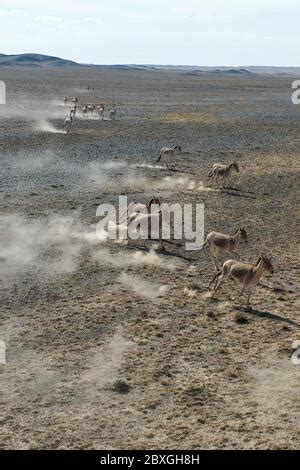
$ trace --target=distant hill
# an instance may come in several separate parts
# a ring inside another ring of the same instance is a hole
[[[234,75],[248,75],[254,73],[244,68],[224,68],[220,69],[220,68],[216,69],[212,68],[206,68],[205,70],[203,69],[195,69],[185,72],[186,75],[193,76],[200,76],[204,74],[215,74]]]
[[[175,65],[139,64],[123,64],[107,65],[85,64],[53,56],[31,53],[8,55],[0,53],[0,66],[22,67],[83,67],[101,69],[109,69],[123,71],[171,71],[197,77],[209,74],[246,76],[252,73],[263,75],[279,75],[283,76],[288,75],[300,77],[300,67],[280,67],[258,66],[236,67],[215,67],[197,66]]]
[[[68,66],[79,66],[81,65],[73,61],[64,59],[57,57],[31,53],[25,53],[27,54],[10,55],[0,54],[0,65],[11,66],[36,66],[40,67],[45,66],[57,66],[61,67]]]

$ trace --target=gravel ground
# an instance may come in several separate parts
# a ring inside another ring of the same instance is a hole
[[[299,448],[299,367],[291,364],[292,342],[300,338],[297,303],[297,184],[299,180],[299,108],[291,103],[291,78],[284,76],[208,76],[196,77],[177,72],[76,69],[19,69],[1,68],[1,78],[7,83],[8,105],[0,107],[0,206],[1,339],[6,343],[7,364],[0,366],[1,388],[1,447],[17,449],[211,449],[284,449]],[[119,195],[127,195],[129,201],[147,202],[154,193],[165,203],[205,203],[205,233],[215,230],[233,233],[238,225],[245,225],[250,243],[241,246],[241,260],[255,263],[263,250],[271,255],[275,275],[264,279],[254,291],[251,310],[245,309],[245,299],[233,301],[237,286],[229,281],[213,301],[207,287],[216,271],[206,248],[200,251],[184,251],[184,241],[163,242],[163,251],[151,249],[141,241],[120,244],[95,240],[96,210],[100,203],[117,203]],[[77,118],[69,134],[63,133],[63,123],[69,109],[62,104],[63,95],[78,96],[80,104],[104,102],[108,108],[115,105],[118,111],[116,122]],[[213,162],[229,162],[236,160],[241,168],[231,189],[214,190],[206,176]],[[184,154],[170,167],[154,164],[161,146],[181,144]],[[95,88],[94,93],[86,91],[91,83]]]

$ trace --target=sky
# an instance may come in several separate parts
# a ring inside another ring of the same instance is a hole
[[[0,11],[0,53],[8,54],[29,53],[38,53],[56,56],[84,63],[105,64],[160,64],[218,66],[244,66],[255,65],[278,66],[300,66],[300,0],[47,0],[1,0]]]

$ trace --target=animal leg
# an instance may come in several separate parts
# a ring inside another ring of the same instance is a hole
[[[216,252],[210,245],[210,253],[214,263],[217,270],[219,271],[220,269],[218,262],[218,252]]]
[[[218,259],[217,257],[212,255],[213,260],[216,268],[219,272],[220,268],[220,267],[218,263]]]
[[[213,297],[219,289],[222,283],[225,281],[226,277],[225,278],[224,274],[221,274],[217,280],[215,285],[213,289],[212,296]]]
[[[243,286],[241,290],[237,296],[236,296],[234,300],[238,300],[243,294],[245,290],[245,286]]]
[[[247,298],[247,301],[246,306],[249,307],[250,307],[250,298],[252,291],[250,288]]]

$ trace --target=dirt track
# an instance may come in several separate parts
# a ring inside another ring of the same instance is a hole
[[[173,72],[66,70],[23,70],[17,74],[3,68],[0,75],[7,83],[9,108],[0,108],[1,144],[0,216],[1,328],[0,339],[6,342],[7,364],[1,366],[2,448],[80,448],[113,449],[300,448],[296,430],[299,423],[299,367],[291,364],[292,342],[300,337],[300,321],[296,307],[297,283],[296,237],[297,187],[299,180],[299,107],[291,104],[291,81],[288,77],[226,76],[199,78]],[[205,203],[205,232],[215,230],[233,233],[238,224],[246,225],[250,243],[241,247],[241,259],[255,263],[262,250],[271,255],[275,271],[272,278],[265,278],[253,293],[253,311],[244,309],[244,298],[239,302],[230,301],[237,289],[234,283],[228,283],[213,302],[208,295],[208,284],[216,271],[206,249],[199,252],[186,252],[182,243],[164,243],[165,252],[149,253],[142,242],[128,245],[93,240],[97,205],[106,202],[117,203],[119,194],[127,194],[129,200],[147,202],[154,192],[166,203]],[[49,131],[49,123],[60,131],[68,111],[61,104],[63,95],[78,96],[81,104],[88,102],[104,102],[119,109],[116,122],[77,119],[69,135]],[[237,160],[241,170],[233,185],[240,190],[207,191],[207,173],[212,162]],[[173,169],[153,167],[161,146],[181,144],[184,153]],[[96,87],[93,95],[85,90],[90,82]]]

